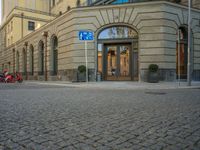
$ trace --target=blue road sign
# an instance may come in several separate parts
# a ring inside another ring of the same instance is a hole
[[[90,40],[94,40],[94,33],[90,31],[79,31],[79,40],[85,40],[83,41]]]

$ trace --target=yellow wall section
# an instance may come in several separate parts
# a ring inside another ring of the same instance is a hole
[[[23,21],[23,37],[32,32],[33,31],[28,30],[28,21],[36,22],[35,23],[35,30],[36,30],[45,24],[49,21],[53,19],[54,17],[49,16],[45,14],[36,13],[25,11],[18,10],[16,9],[7,17],[12,19],[8,21],[6,25],[7,33],[6,42],[6,46],[8,46],[14,43],[22,38],[22,19]],[[11,30],[11,22],[13,22],[13,29],[11,33]],[[21,14],[17,16],[12,16],[16,14]],[[13,40],[11,44],[11,41],[11,37],[13,37]],[[21,16],[21,15],[23,12],[23,20]],[[9,38],[10,42],[8,44],[8,40]],[[9,26],[9,30],[8,32],[8,28]]]
[[[49,12],[49,0],[2,0],[2,2],[3,6],[1,7],[5,8],[1,10],[3,11],[2,14],[3,22],[7,21],[6,20],[7,15],[9,15],[9,14],[14,7],[19,6],[17,7],[27,8],[35,10],[37,10],[45,12]]]

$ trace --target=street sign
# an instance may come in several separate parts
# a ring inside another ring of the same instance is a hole
[[[90,31],[79,31],[79,40],[87,41],[94,40],[94,33]]]
[[[88,82],[88,61],[87,46],[87,41],[95,40],[94,39],[94,33],[90,31],[79,31],[79,40],[84,41],[85,41],[85,56],[86,70],[86,82]]]

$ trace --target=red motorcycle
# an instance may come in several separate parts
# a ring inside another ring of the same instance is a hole
[[[20,83],[24,82],[23,81],[23,79],[20,73],[17,72],[13,74],[9,74],[8,71],[4,71],[4,74],[0,77],[0,79],[1,77],[0,82],[11,83],[15,83],[16,81]]]

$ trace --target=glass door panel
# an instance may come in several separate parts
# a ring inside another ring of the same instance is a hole
[[[106,52],[107,58],[107,79],[109,80],[113,80],[111,79],[115,80],[117,76],[117,46],[107,46],[106,50],[108,51]]]
[[[183,79],[187,79],[187,44],[181,43],[180,46],[180,55],[179,53],[180,57],[180,65],[178,62],[178,45],[177,43],[176,50],[177,48],[176,53],[176,63],[177,61],[176,65],[176,69],[177,79],[178,77],[179,70],[178,72],[179,68],[180,70],[180,78]]]
[[[128,45],[121,45],[117,46],[119,47],[119,67],[120,73],[118,77],[119,77],[119,80],[128,80],[132,79],[130,77],[130,46]]]
[[[130,59],[129,52],[129,47],[127,46],[120,46],[120,76],[129,76],[129,57]]]
[[[132,47],[128,44],[123,45],[119,44],[114,45],[105,46],[106,48],[105,47],[106,53],[105,51],[106,65],[106,80],[131,80],[130,65],[130,47]]]

